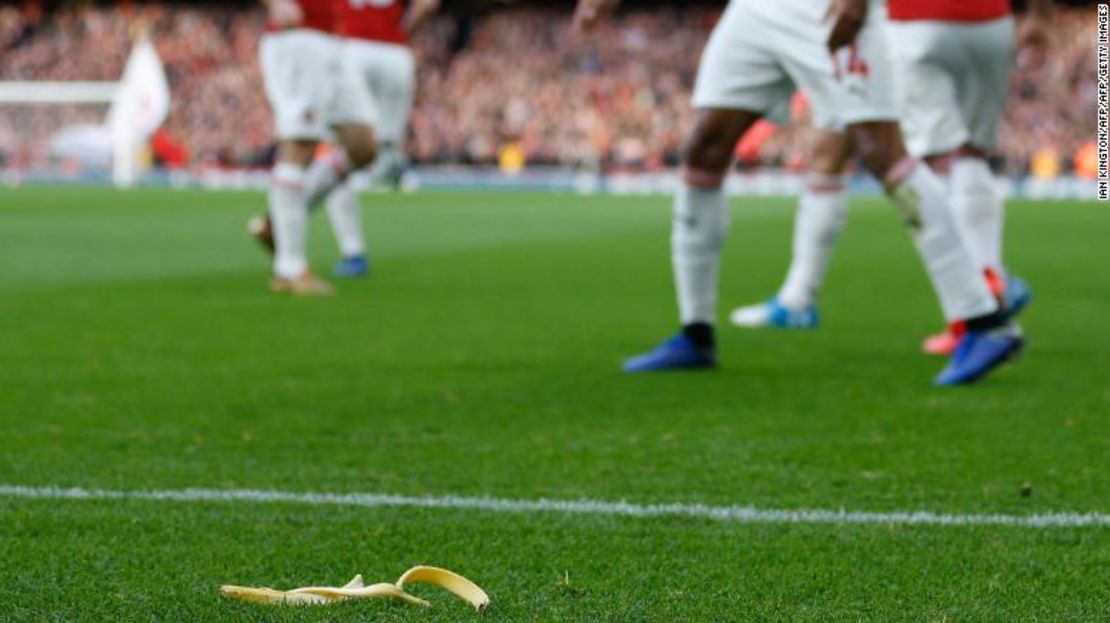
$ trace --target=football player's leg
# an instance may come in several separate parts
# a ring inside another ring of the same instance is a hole
[[[321,98],[326,102],[324,116],[337,145],[326,158],[322,158],[313,163],[309,170],[308,189],[312,206],[322,200],[333,189],[344,182],[351,173],[365,168],[372,164],[378,154],[378,145],[374,128],[377,122],[377,113],[373,97],[364,83],[357,67],[352,61],[343,44],[333,39],[330,43],[332,63]]]
[[[879,22],[870,22],[860,35],[857,48],[840,50],[837,61],[847,72],[841,81],[829,90],[832,104],[841,111],[838,115],[848,128],[862,166],[879,181],[901,211],[911,230],[916,247],[939,298],[945,316],[951,321],[987,317],[997,311],[998,305],[987,288],[958,228],[942,182],[927,166],[909,155],[897,120],[899,116],[898,91],[904,87],[895,83],[896,77]],[[882,16],[873,11],[871,17],[881,21]]]
[[[718,279],[722,247],[729,220],[726,197],[722,185],[737,139],[760,118],[758,114],[740,110],[702,109],[686,142],[682,180],[674,200],[671,245],[672,265],[678,303],[681,332],[655,349],[625,362],[624,369],[630,372],[684,368],[712,367],[716,363],[714,330],[718,293]]]
[[[886,191],[900,210],[913,235],[918,251],[936,290],[945,316],[950,321],[988,316],[997,310],[998,304],[987,287],[959,232],[941,180],[923,163],[910,157],[903,145],[898,125],[894,122],[880,121],[853,124],[850,128],[862,165],[882,183]]]
[[[982,270],[993,293],[1001,295],[1004,281],[1001,259],[1001,235],[1004,218],[1002,197],[994,181],[987,159],[1004,103],[1012,52],[1012,36],[1004,24],[988,28],[932,22],[899,22],[891,24],[888,33],[898,84],[898,94],[906,143],[911,153],[924,158],[948,183],[949,197],[958,228],[977,266]],[[963,331],[961,323],[950,323],[946,330],[926,339],[922,346],[925,353],[947,355],[952,353]]]
[[[272,172],[269,196],[270,212],[275,250],[273,272],[276,277],[284,279],[296,279],[306,273],[308,268],[305,248],[307,232],[308,202],[306,166],[311,162],[315,145],[314,141],[300,140],[282,141],[279,147],[277,161]]]
[[[851,151],[851,144],[846,135],[840,132],[822,131],[813,154],[804,192],[800,199],[795,218],[792,262],[785,282],[778,294],[779,303],[790,309],[804,309],[815,306],[817,294],[823,282],[833,250],[846,220],[847,202],[845,190],[844,173]]]
[[[968,28],[949,26],[950,32],[963,38],[971,54],[953,55],[951,50],[942,50],[949,58],[949,63],[958,81],[958,110],[967,128],[967,138],[952,163],[950,178],[954,207],[972,251],[983,266],[997,277],[1003,277],[1002,244],[1004,224],[1004,199],[996,183],[987,158],[995,146],[997,129],[1003,113],[1014,58],[1013,19],[1007,17]]]
[[[378,153],[378,147],[374,129],[370,123],[343,123],[334,128],[339,143],[343,148],[351,170],[360,170],[373,163]]]
[[[338,144],[325,155],[312,161],[306,172],[306,186],[311,206],[315,206],[320,202],[334,189],[346,182],[351,173],[367,167],[372,164],[377,154],[377,144],[373,129],[369,124],[344,122],[335,125],[331,128]]]
[[[687,139],[684,157],[683,180],[674,201],[672,239],[672,260],[681,322],[687,334],[696,342],[711,345],[716,313],[720,256],[728,224],[726,199],[722,186],[737,139],[759,118],[758,114],[740,110],[708,109],[699,111],[694,129]]]
[[[898,100],[907,147],[914,156],[924,158],[938,175],[947,181],[958,226],[977,264],[993,271],[1000,271],[999,245],[1002,216],[1001,199],[994,186],[985,148],[993,144],[993,137],[987,145],[973,145],[971,127],[973,118],[994,119],[992,130],[996,126],[1007,88],[1008,70],[971,69],[971,65],[987,64],[993,60],[977,51],[980,33],[968,31],[977,27],[931,21],[891,23],[889,27],[890,46],[898,80]],[[988,115],[979,111],[982,107],[993,109]]]
[[[858,49],[844,51],[843,66],[863,70],[848,79],[861,79],[867,88],[860,91],[842,87],[832,92],[841,105],[841,115],[848,128],[863,166],[880,181],[903,215],[911,230],[916,248],[936,291],[946,318],[951,322],[963,321],[967,328],[949,364],[935,380],[940,385],[968,383],[978,379],[1021,350],[1022,338],[1008,321],[999,302],[991,293],[959,229],[942,182],[929,167],[909,155],[897,121],[896,89],[881,32],[873,26],[861,33]]]
[[[333,269],[333,275],[341,278],[362,276],[368,273],[369,265],[366,256],[366,244],[362,227],[361,210],[357,190],[349,179],[350,172],[367,167],[372,164],[378,150],[373,131],[368,125],[360,123],[343,123],[334,127],[333,131],[339,146],[330,155],[315,160],[307,174],[311,206],[323,201],[342,257]]]
[[[899,114],[893,82],[894,78],[882,33],[883,17],[881,3],[875,3],[856,45],[839,51],[834,63],[830,63],[822,44],[827,30],[815,9],[806,14],[807,20],[797,20],[799,45],[783,45],[788,70],[811,99],[815,126],[827,128],[846,127],[862,166],[879,180],[904,213],[907,223],[911,225],[917,247],[939,297],[946,316],[953,319],[977,318],[996,312],[997,305],[984,284],[959,234],[941,182],[928,168],[908,155],[897,122]],[[833,67],[841,67],[842,73],[837,75]]]
[[[958,224],[978,265],[984,269],[990,279],[1001,278],[1003,274],[1002,257],[1002,234],[1004,223],[1004,213],[1003,200],[985,154],[971,149],[966,149],[954,154],[948,170],[949,189]]]
[[[854,124],[851,129],[861,160],[866,168],[882,181],[886,190],[900,210],[911,230],[916,247],[940,300],[942,309],[949,322],[962,322],[966,328],[948,365],[935,380],[938,385],[952,385],[973,382],[1018,353],[1024,345],[1020,332],[1008,319],[998,300],[991,293],[961,235],[941,182],[925,164],[911,158],[905,150],[897,125],[890,122]]]
[[[316,145],[315,141],[284,141],[279,145],[278,160],[273,169],[269,194],[269,212],[268,225],[272,235],[274,247],[272,290],[302,295],[331,295],[331,287],[314,276],[309,269],[306,250],[309,204],[307,166],[311,161]]]
[[[944,46],[962,47],[950,39],[951,31],[938,21],[890,22],[887,32],[892,64],[895,68],[896,92],[904,141],[913,156],[923,158],[948,187],[950,204],[955,213],[956,224],[977,265],[982,266],[967,234],[958,199],[952,190],[950,175],[953,151],[968,140],[967,126],[958,108],[959,98],[957,80],[944,56],[936,52]],[[948,322],[944,330],[926,337],[920,346],[925,354],[949,356],[953,353],[965,330],[962,322]]]
[[[373,127],[375,121],[373,99],[362,58],[357,43],[346,42],[338,47],[340,67],[333,94],[333,105],[328,112],[337,148],[334,153],[316,163],[313,190],[320,196],[326,194],[326,210],[342,257],[332,270],[336,277],[356,277],[369,273],[357,189],[348,178],[352,171],[369,167],[379,152]]]
[[[358,193],[353,184],[349,182],[335,187],[325,201],[329,220],[342,256],[332,272],[336,277],[359,277],[369,273],[370,267],[366,255],[366,240],[362,232],[362,210],[358,200]]]
[[[375,66],[375,100],[379,107],[380,122],[378,130],[381,153],[375,164],[372,174],[374,179],[395,187],[400,184],[401,177],[409,164],[404,149],[404,142],[413,103],[415,80],[415,61],[412,51],[406,47],[382,44],[382,54],[377,55]]]
[[[323,294],[328,292],[326,285],[312,278],[309,272],[305,248],[306,244],[309,197],[308,167],[312,160],[315,148],[324,131],[321,104],[316,98],[319,86],[312,77],[319,73],[321,56],[316,54],[319,42],[316,34],[292,32],[266,36],[259,48],[269,101],[273,109],[279,145],[276,164],[273,169],[269,194],[269,222],[266,228],[271,234],[274,248],[272,289],[307,294]]]
[[[718,292],[718,279],[721,251],[728,223],[728,215],[723,183],[737,140],[764,114],[792,93],[793,89],[773,58],[752,42],[749,31],[757,25],[758,15],[751,13],[746,3],[731,3],[714,29],[700,62],[692,103],[698,111],[696,123],[686,138],[683,159],[683,178],[674,200],[671,246],[673,270],[682,332],[654,350],[625,362],[625,371],[640,371],[713,366],[716,362],[714,330]]]
[[[730,321],[736,326],[746,328],[815,328],[818,323],[816,304],[817,294],[823,282],[832,253],[846,219],[847,207],[844,174],[851,152],[851,145],[845,133],[831,130],[818,130],[804,190],[799,199],[795,215],[791,263],[784,282],[776,295],[764,302],[735,309],[730,316]]]

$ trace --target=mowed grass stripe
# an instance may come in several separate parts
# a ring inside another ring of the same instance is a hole
[[[14,485],[0,485],[0,497],[28,499],[95,500],[134,500],[188,503],[205,502],[288,503],[318,506],[327,505],[354,507],[402,507],[432,509],[470,510],[500,513],[551,513],[619,516],[636,518],[659,517],[684,517],[738,523],[794,524],[798,523],[962,526],[1002,526],[1037,529],[1091,527],[1110,527],[1110,514],[1065,512],[1027,515],[937,513],[925,511],[876,512],[820,509],[769,509],[746,506],[716,506],[678,503],[660,504],[638,504],[624,501],[535,499],[528,500],[456,496],[452,495],[420,497],[375,493],[338,493],[237,489],[118,490],[85,488],[29,487]]]

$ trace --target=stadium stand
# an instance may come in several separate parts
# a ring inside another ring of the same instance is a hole
[[[688,96],[700,48],[720,8],[706,7],[625,12],[588,40],[574,40],[567,33],[568,14],[543,8],[519,7],[490,12],[479,18],[440,17],[415,43],[421,62],[418,103],[413,117],[409,148],[415,160],[423,163],[552,164],[623,170],[656,170],[676,162],[682,130],[690,118]],[[258,167],[267,164],[271,152],[270,121],[257,64],[256,45],[264,26],[261,12],[248,6],[141,4],[124,11],[80,5],[45,12],[31,4],[0,7],[0,80],[116,80],[121,73],[137,24],[147,27],[164,62],[174,97],[169,120],[152,145],[157,161],[168,166]],[[1083,10],[1060,11],[1050,60],[1040,72],[1017,72],[1001,135],[1000,164],[1009,175],[1050,175],[1086,171],[1095,101],[1094,20]],[[13,107],[0,118],[0,162],[27,169],[47,162],[50,134],[65,126],[98,121],[103,112],[78,105],[43,108]],[[803,111],[799,126],[772,131],[754,150],[755,163],[794,169],[804,167],[806,148]]]

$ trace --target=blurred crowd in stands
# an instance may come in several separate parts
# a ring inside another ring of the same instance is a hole
[[[500,164],[509,169],[525,164],[560,164],[609,169],[652,170],[676,164],[682,134],[692,118],[688,100],[701,48],[720,8],[672,8],[625,12],[587,37],[571,37],[568,13],[540,8],[502,9],[477,18],[438,17],[414,42],[422,66],[408,147],[416,162]],[[125,10],[84,6],[43,13],[32,4],[26,7],[0,6],[0,80],[118,80],[135,35],[148,31],[165,65],[173,99],[169,119],[152,144],[158,162],[170,166],[264,167],[271,156],[270,118],[257,63],[257,43],[265,22],[260,11],[228,6],[133,5]],[[1017,71],[1012,82],[1012,95],[1000,133],[999,164],[1007,173],[1050,176],[1074,171],[1085,175],[1094,158],[1095,78],[1095,22],[1093,9],[1059,10],[1048,63],[1035,71]],[[44,106],[0,106],[0,158],[15,166],[35,166],[47,159],[50,135],[63,127],[102,121],[107,107],[84,105]],[[765,127],[738,148],[741,166],[767,165],[804,169],[808,144],[805,106],[795,104],[795,124],[782,128]]]

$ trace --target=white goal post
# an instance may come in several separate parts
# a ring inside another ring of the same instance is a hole
[[[76,81],[72,82],[52,81],[0,81],[0,107],[9,106],[87,105],[92,104],[111,105],[120,89],[120,82],[92,81]],[[125,151],[113,145],[112,154],[112,183],[118,187],[130,186],[134,178],[126,173],[131,166]]]
[[[0,83],[0,104],[110,104],[121,85],[117,82],[63,82],[31,81],[8,81]]]

